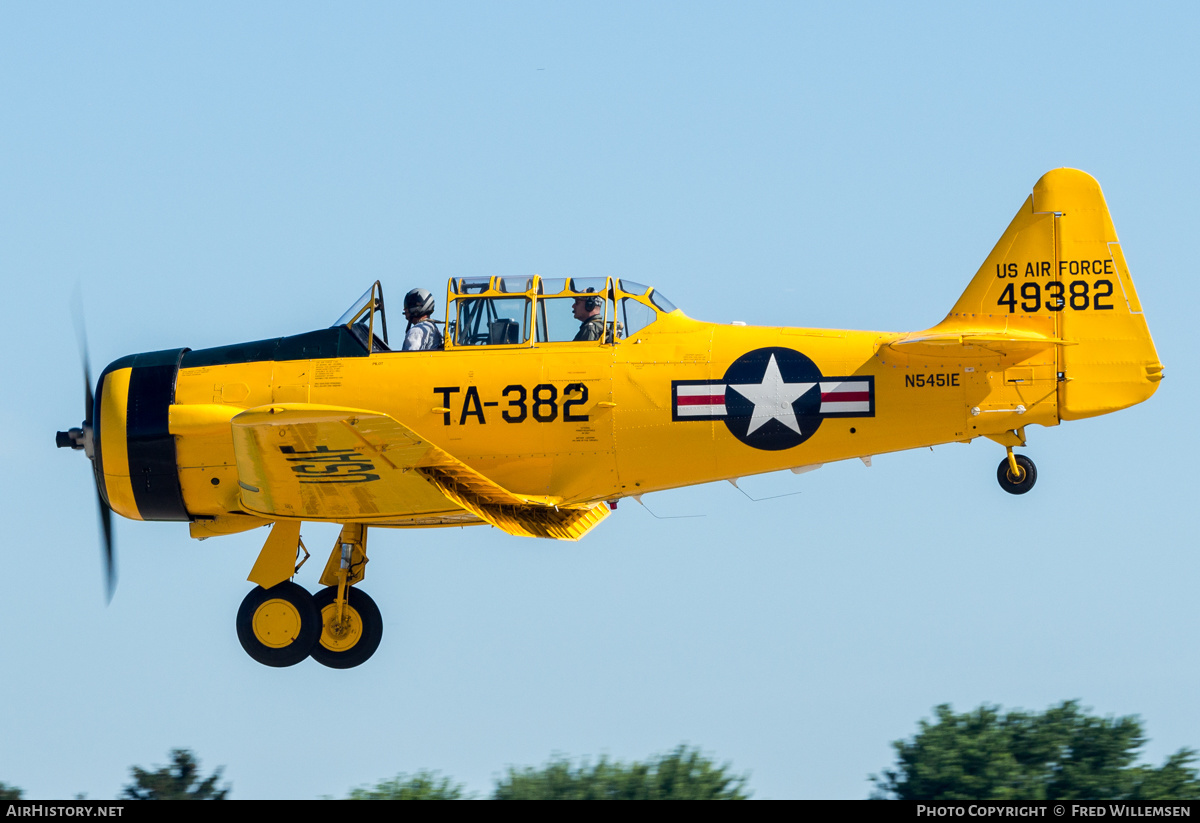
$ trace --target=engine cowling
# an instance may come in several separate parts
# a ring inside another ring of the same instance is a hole
[[[191,518],[184,504],[177,465],[175,440],[169,429],[169,409],[174,401],[176,380],[182,358],[189,349],[183,348],[127,356],[111,363],[100,376],[94,400],[94,463],[100,492],[115,512],[131,519],[153,521],[187,521]]]

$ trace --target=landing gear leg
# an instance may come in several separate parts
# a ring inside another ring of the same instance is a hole
[[[292,666],[306,659],[321,633],[318,612],[308,591],[290,580],[309,555],[297,564],[298,550],[302,550],[299,521],[278,521],[274,526],[249,576],[249,581],[258,584],[244,599],[237,614],[236,627],[239,640],[245,651],[257,662],[274,667]]]
[[[334,668],[350,668],[360,665],[372,656],[381,641],[383,621],[377,606],[365,592],[351,587],[363,579],[366,561],[366,526],[359,524],[346,524],[331,553],[320,582],[327,586],[313,597],[321,626],[320,636],[311,653],[316,662]]]
[[[997,471],[997,479],[1002,489],[1011,494],[1017,495],[1026,493],[1033,488],[1037,477],[1036,467],[1032,460],[1023,455],[1018,455],[1013,452],[1012,446],[1007,446],[1007,458],[1001,462]]]

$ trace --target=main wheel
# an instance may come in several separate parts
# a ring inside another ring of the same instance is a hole
[[[314,660],[328,667],[343,669],[358,666],[370,658],[378,647],[382,637],[383,623],[379,609],[371,597],[356,587],[347,587],[347,600],[342,620],[337,621],[337,586],[330,586],[316,593],[313,598],[321,623],[321,631],[319,639],[312,649],[311,654]]]
[[[1037,475],[1036,468],[1032,460],[1025,456],[1019,454],[1014,456],[1020,472],[1019,476],[1014,478],[1007,458],[1001,461],[997,471],[997,479],[1002,489],[1011,494],[1023,494],[1032,489],[1036,481]]]
[[[318,611],[309,592],[293,582],[286,581],[267,589],[258,586],[246,595],[239,609],[236,622],[238,638],[245,651],[257,662],[274,667],[285,667],[294,665],[307,658],[320,634],[321,628]]]

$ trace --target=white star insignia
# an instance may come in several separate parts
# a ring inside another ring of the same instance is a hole
[[[802,434],[792,406],[794,402],[816,386],[817,382],[784,383],[773,353],[760,384],[730,385],[730,387],[754,404],[754,410],[751,416],[747,434],[751,434],[770,420],[777,420],[784,425],[798,434]]]

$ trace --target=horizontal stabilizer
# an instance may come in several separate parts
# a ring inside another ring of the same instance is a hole
[[[975,357],[1005,357],[1021,360],[1057,345],[1074,345],[1071,341],[1037,333],[1020,331],[1004,332],[986,329],[976,330],[963,329],[950,332],[928,331],[912,333],[889,343],[889,348],[901,353],[926,356],[962,357],[965,353]]]

